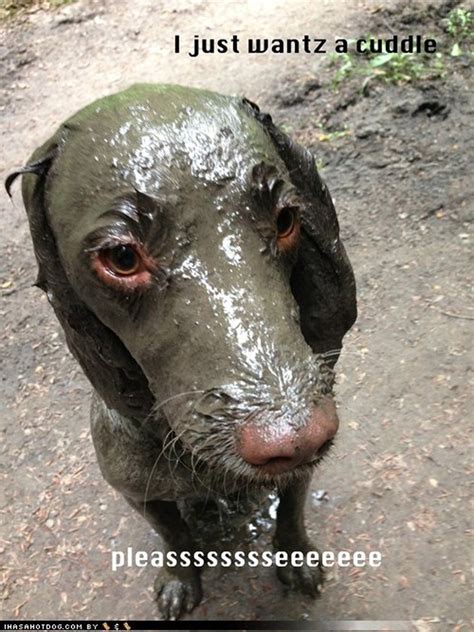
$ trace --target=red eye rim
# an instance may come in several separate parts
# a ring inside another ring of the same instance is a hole
[[[152,260],[143,250],[139,245],[132,243],[118,243],[97,249],[92,252],[92,258],[91,262],[92,268],[99,280],[107,285],[119,290],[131,291],[146,288],[151,283],[153,271],[156,267]],[[134,260],[129,258],[134,255]],[[126,261],[128,256],[128,265]],[[126,253],[127,257],[123,258]]]
[[[284,251],[292,250],[298,244],[300,233],[300,213],[298,207],[292,206],[283,206],[277,210],[276,219],[277,244],[280,249]]]

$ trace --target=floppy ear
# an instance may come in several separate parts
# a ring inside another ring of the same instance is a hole
[[[318,174],[314,158],[311,153],[292,141],[289,137],[275,126],[270,116],[260,112],[258,107],[244,98],[244,104],[265,128],[286,165],[293,183],[303,197],[304,203],[302,210],[301,241],[297,260],[292,273],[291,287],[296,300],[300,308],[300,319],[302,331],[306,341],[316,353],[329,352],[341,348],[343,337],[356,320],[357,314],[355,281],[351,265],[339,236],[339,227],[333,203],[328,190]],[[335,362],[339,353],[328,354]]]
[[[92,384],[107,406],[132,419],[143,420],[150,412],[153,400],[147,381],[140,368],[118,337],[93,314],[78,297],[68,281],[58,254],[54,235],[49,225],[45,197],[48,175],[54,177],[50,170],[58,150],[57,145],[53,143],[38,150],[33,156],[33,162],[10,175],[5,182],[8,195],[14,181],[19,175],[23,175],[22,190],[23,199],[28,216],[31,234],[39,271],[36,285],[45,291],[65,334],[68,347]]]

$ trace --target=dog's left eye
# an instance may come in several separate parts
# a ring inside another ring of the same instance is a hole
[[[285,251],[290,251],[294,249],[298,242],[300,230],[300,217],[298,208],[289,206],[280,209],[276,218],[277,243],[280,250]]]
[[[141,264],[141,259],[138,253],[132,245],[119,245],[114,247],[102,250],[100,254],[100,257],[103,263],[108,267],[110,271],[119,276],[128,276],[136,274],[140,270]]]
[[[284,207],[279,213],[277,219],[277,230],[279,239],[283,239],[289,237],[295,228],[297,221],[297,214],[296,210],[290,207]]]

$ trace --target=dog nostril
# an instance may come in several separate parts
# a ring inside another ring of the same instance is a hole
[[[296,456],[297,450],[295,440],[296,436],[295,431],[286,424],[283,424],[278,420],[277,424],[275,419],[267,413],[264,417],[260,416],[255,417],[241,428],[239,434],[237,447],[242,458],[251,465],[258,466],[266,465],[271,461],[277,459],[284,459],[289,462]]]
[[[308,413],[305,425],[296,429],[287,422],[273,418],[268,413],[254,417],[251,421],[241,428],[238,436],[237,447],[239,454],[246,462],[267,472],[275,474],[290,470],[299,465],[313,460],[316,455],[324,452],[329,446],[338,428],[338,420],[333,402],[330,398],[326,398],[311,407]]]
[[[329,450],[333,443],[333,437],[329,438],[318,448],[317,449],[313,455],[314,458],[318,457],[318,458],[322,456]]]

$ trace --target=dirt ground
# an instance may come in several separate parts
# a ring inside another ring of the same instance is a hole
[[[353,37],[367,33],[414,32],[435,34],[444,45],[439,21],[453,3],[413,2],[403,10],[394,2],[306,1],[201,2],[138,0],[81,1],[53,11],[39,9],[3,23],[0,56],[2,178],[25,161],[65,117],[93,99],[138,81],[175,82],[243,94],[274,114],[274,119],[315,152],[338,210],[343,237],[357,277],[360,314],[339,363],[337,395],[343,425],[333,453],[315,474],[306,514],[311,533],[321,549],[381,550],[384,561],[379,569],[342,569],[328,573],[321,598],[314,602],[284,592],[270,569],[205,572],[203,602],[189,617],[193,619],[257,619],[404,620],[420,632],[470,629],[474,613],[471,603],[469,530],[472,526],[469,445],[472,402],[469,390],[474,312],[469,304],[470,282],[469,234],[472,215],[472,76],[461,59],[451,58],[446,76],[397,87],[371,82],[363,95],[358,77],[333,90],[327,58],[313,55],[210,55],[196,59],[172,53],[174,33],[189,43],[194,34],[287,37],[310,33],[322,38]],[[159,549],[159,538],[100,477],[88,429],[89,386],[64,345],[62,333],[43,294],[32,286],[37,273],[18,187],[12,205],[5,194],[0,196],[2,253],[0,273],[2,364],[0,533],[2,618],[144,619],[157,617],[152,591],[154,568],[110,570],[111,549]],[[271,522],[260,520],[262,535],[249,546],[269,549]]]

